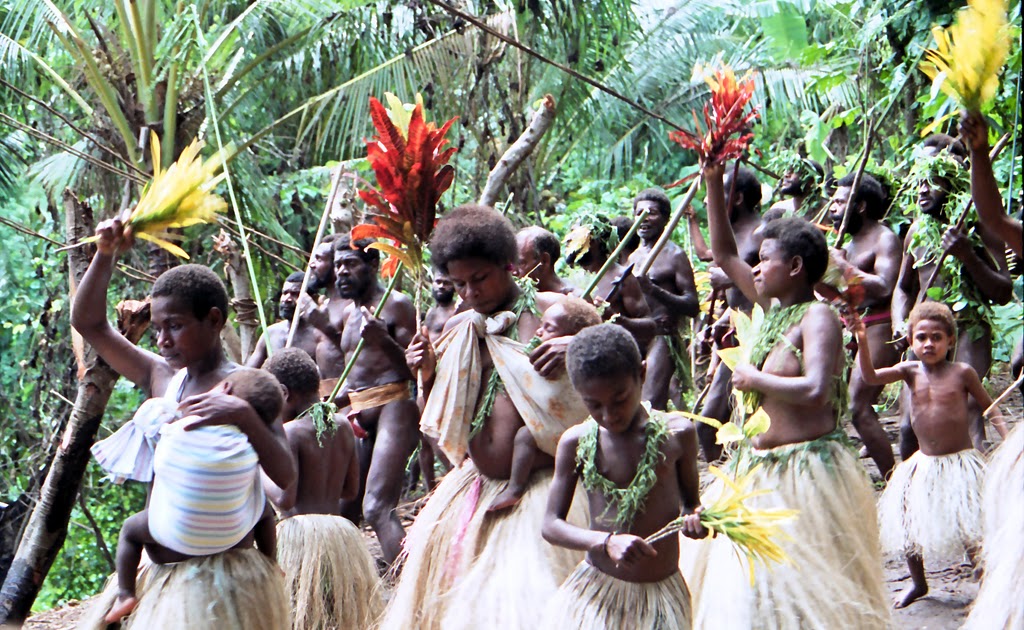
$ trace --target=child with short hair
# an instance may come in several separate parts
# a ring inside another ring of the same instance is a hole
[[[687,515],[683,533],[690,538],[704,538],[708,533],[699,520],[699,508],[696,431],[691,423],[681,416],[655,411],[641,401],[645,370],[638,347],[629,332],[610,323],[582,330],[569,344],[567,364],[570,379],[591,413],[591,419],[565,431],[558,444],[554,477],[542,531],[545,539],[555,545],[587,551],[587,555],[549,603],[542,627],[554,629],[568,628],[613,629],[628,627],[668,630],[691,628],[691,596],[678,566],[679,538],[673,535],[651,544],[643,540],[679,516],[681,511]],[[578,481],[585,488],[592,518],[589,530],[566,522]]]
[[[197,418],[190,416],[179,421],[162,423],[153,459],[153,487],[147,508],[127,519],[121,529],[116,560],[119,594],[105,620],[116,623],[136,607],[136,579],[143,548],[155,563],[167,564],[220,553],[230,549],[251,547],[254,537],[258,549],[271,559],[275,557],[275,522],[261,484],[259,458],[245,435],[234,425],[189,427]],[[261,370],[241,367],[222,380],[222,387],[249,403],[268,426],[276,420],[282,405],[280,386],[273,376]],[[174,414],[176,405],[166,399],[152,399],[166,402],[170,414]]]
[[[264,477],[264,489],[281,512],[282,518],[277,525],[277,556],[291,600],[292,628],[296,630],[336,628],[362,630],[372,627],[383,606],[376,565],[360,529],[339,514],[341,500],[352,500],[359,491],[360,474],[353,430],[349,422],[336,422],[334,430],[317,431],[309,410],[319,401],[320,373],[312,358],[301,349],[293,347],[276,351],[263,367],[280,382],[284,401],[280,414],[291,451],[299,466],[297,482],[284,490]]]
[[[944,303],[924,302],[914,307],[909,316],[909,334],[911,346],[918,359],[876,370],[872,364],[864,324],[858,320],[854,325],[860,348],[858,361],[866,383],[877,386],[904,380],[911,392],[911,423],[921,449],[897,466],[879,502],[879,519],[883,546],[888,551],[905,553],[912,581],[894,603],[898,609],[928,593],[922,554],[942,556],[966,551],[973,562],[981,541],[982,522],[981,491],[986,463],[982,454],[974,448],[969,429],[968,400],[972,397],[983,410],[993,404],[976,371],[969,364],[950,361],[947,356],[955,343],[957,332],[952,312]],[[991,414],[992,423],[1004,438],[1008,432],[997,407]]]
[[[534,338],[536,342],[542,343],[551,339],[575,335],[584,329],[601,323],[601,316],[593,305],[575,296],[563,296],[545,310]],[[517,504],[525,493],[538,451],[537,443],[528,427],[522,425],[516,433],[512,458],[512,468],[507,486],[494,500],[488,508],[489,512],[501,511]]]

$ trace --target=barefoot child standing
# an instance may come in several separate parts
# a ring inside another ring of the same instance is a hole
[[[587,552],[586,560],[580,563],[549,603],[542,627],[601,630],[628,627],[666,630],[691,628],[690,594],[678,568],[679,537],[670,536],[650,545],[644,539],[683,513],[689,514],[684,533],[692,539],[708,535],[694,510],[699,506],[696,432],[689,420],[652,410],[641,402],[645,369],[636,343],[627,331],[613,324],[604,324],[581,331],[568,346],[567,368],[574,387],[580,393],[593,419],[566,430],[559,442],[552,485],[543,530],[544,538],[553,544]],[[592,519],[589,529],[566,522],[578,481],[585,487]]]
[[[857,322],[855,329],[861,349],[858,359],[866,384],[879,385],[903,380],[911,390],[911,425],[921,448],[898,466],[879,502],[879,518],[883,546],[888,551],[905,553],[912,581],[894,603],[900,609],[928,593],[922,554],[945,556],[967,551],[973,563],[981,541],[982,522],[981,493],[985,464],[982,454],[974,449],[969,430],[968,400],[972,397],[983,410],[993,403],[975,370],[969,364],[949,361],[947,355],[956,340],[956,328],[951,310],[942,303],[925,302],[917,305],[909,315],[909,335],[912,349],[919,360],[902,362],[892,367],[876,370],[872,364],[863,323]],[[991,414],[993,424],[1004,439],[1007,431],[998,407]]]

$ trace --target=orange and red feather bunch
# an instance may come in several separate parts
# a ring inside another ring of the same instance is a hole
[[[384,252],[388,257],[381,269],[383,276],[393,275],[400,261],[414,273],[422,264],[422,253],[436,222],[436,208],[441,195],[452,185],[455,170],[448,162],[457,149],[453,147],[441,150],[448,141],[445,136],[456,118],[451,119],[439,128],[435,123],[425,121],[422,103],[417,103],[409,119],[408,129],[404,133],[392,120],[383,104],[375,98],[370,97],[371,116],[378,135],[367,142],[367,158],[376,176],[378,189],[359,190],[359,195],[369,206],[369,219],[373,222],[353,226],[351,233],[352,241],[365,238],[386,239],[391,243],[377,242],[370,246]]]
[[[685,148],[697,152],[700,165],[717,164],[740,157],[754,138],[749,126],[759,116],[756,107],[745,113],[746,107],[753,97],[755,84],[749,72],[738,82],[732,69],[727,65],[704,78],[711,89],[711,98],[703,107],[704,125],[700,122],[696,112],[692,112],[695,124],[696,133],[681,130],[669,132],[670,139]]]

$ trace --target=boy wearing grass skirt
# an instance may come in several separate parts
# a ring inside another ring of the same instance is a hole
[[[928,590],[922,555],[952,557],[966,551],[974,563],[982,535],[982,484],[985,473],[985,461],[981,453],[974,448],[970,433],[969,399],[973,398],[982,410],[993,404],[976,371],[969,364],[949,361],[947,357],[957,337],[952,311],[945,304],[924,301],[910,312],[908,333],[912,349],[918,360],[901,362],[892,367],[875,369],[868,350],[857,358],[866,383],[881,385],[898,381],[907,383],[911,396],[911,423],[921,448],[896,468],[879,502],[879,522],[883,533],[882,542],[887,551],[905,553],[912,582],[896,599],[895,606],[900,609],[926,594]],[[1007,431],[997,408],[992,414],[993,424],[1005,439]],[[858,322],[854,327],[860,342],[866,337],[864,325]]]
[[[654,411],[641,402],[645,370],[638,347],[629,332],[615,324],[604,324],[582,330],[569,345],[566,370],[591,414],[591,420],[566,430],[559,442],[543,534],[550,543],[588,553],[548,605],[542,627],[547,629],[584,628],[591,630],[613,630],[630,627],[658,630],[688,630],[691,626],[691,596],[678,566],[679,538],[673,534],[652,544],[643,540],[679,516],[681,507],[685,515],[683,534],[696,539],[708,535],[694,511],[699,506],[696,432],[689,420]],[[578,481],[586,490],[592,521],[589,529],[566,522]]]
[[[535,630],[546,602],[581,559],[581,554],[545,543],[541,531],[555,448],[562,431],[585,418],[586,410],[561,368],[568,339],[547,340],[527,356],[524,344],[540,326],[540,315],[561,296],[534,292],[531,286],[518,287],[512,273],[517,244],[511,223],[497,211],[484,206],[460,206],[439,220],[430,244],[433,263],[451,278],[466,308],[447,322],[435,352],[423,331],[412,341],[407,352],[410,367],[421,370],[426,398],[420,429],[434,438],[455,467],[441,481],[407,533],[403,554],[404,566],[380,626],[385,629],[449,630],[468,627]],[[526,425],[538,446],[527,488],[518,504],[502,512],[490,513],[486,509],[508,485],[517,430]],[[586,506],[581,503],[569,518],[576,523],[586,523]]]
[[[750,362],[737,364],[733,377],[733,388],[745,393],[744,405],[754,410],[761,407],[770,419],[770,426],[735,454],[731,465],[737,477],[759,467],[752,475],[750,488],[771,490],[748,501],[749,508],[779,507],[800,510],[796,518],[782,527],[788,539],[779,543],[791,562],[747,568],[724,537],[687,549],[685,566],[695,598],[694,626],[702,628],[763,628],[782,629],[885,628],[889,618],[872,487],[836,420],[846,407],[842,331],[837,315],[826,305],[815,302],[813,287],[827,269],[828,247],[820,231],[802,219],[779,219],[766,225],[757,265],[752,267],[738,255],[725,207],[722,164],[705,165],[711,247],[717,263],[748,299],[766,309],[759,339],[750,350]]]
[[[358,528],[339,514],[341,500],[352,500],[358,494],[359,472],[353,429],[348,422],[338,422],[319,433],[310,415],[310,408],[317,402],[320,375],[316,365],[306,352],[296,347],[276,351],[263,367],[280,381],[284,399],[281,416],[289,446],[298,465],[298,481],[283,490],[264,476],[268,496],[280,508],[282,520],[277,524],[277,559],[283,571],[293,613],[293,629],[298,630],[326,630],[333,628],[360,630],[372,627],[383,607],[375,563]]]

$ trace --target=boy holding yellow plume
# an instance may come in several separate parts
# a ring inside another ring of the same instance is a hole
[[[643,539],[683,514],[682,532],[690,538],[704,538],[708,532],[701,524],[699,510],[696,431],[688,419],[656,411],[641,402],[645,369],[638,347],[628,331],[611,323],[583,329],[570,342],[567,358],[568,375],[591,414],[591,419],[565,431],[558,443],[554,476],[543,526],[543,537],[553,545],[586,551],[587,555],[550,601],[541,627],[554,629],[583,628],[598,630],[632,627],[670,630],[691,628],[691,597],[678,566],[679,537],[672,535],[650,544]],[[588,529],[567,521],[578,481],[585,489],[592,520]]]

